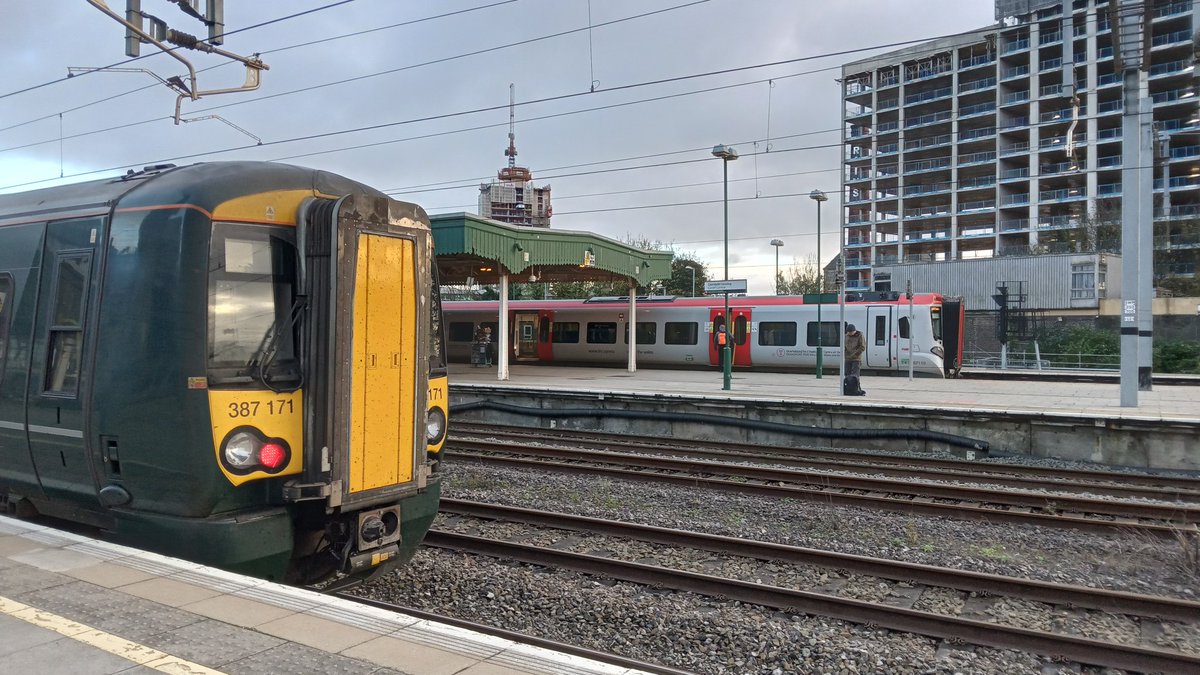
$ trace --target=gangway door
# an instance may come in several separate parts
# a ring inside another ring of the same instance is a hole
[[[514,355],[517,360],[525,361],[538,359],[538,312],[515,312],[513,325],[514,335]]]
[[[871,368],[888,369],[893,368],[894,358],[893,348],[895,344],[893,319],[894,311],[893,306],[869,306],[868,311],[868,324],[863,331],[866,341],[866,360],[865,367]]]
[[[742,367],[751,365],[750,349],[751,345],[752,312],[750,307],[729,307],[732,320],[728,333],[733,349],[733,366]],[[724,307],[710,309],[709,344],[710,364],[715,366],[720,364],[720,357],[717,345],[719,328],[725,324],[724,313]]]

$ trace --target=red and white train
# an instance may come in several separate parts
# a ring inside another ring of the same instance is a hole
[[[961,365],[964,312],[962,302],[935,294],[914,294],[911,320],[908,300],[896,292],[847,293],[845,320],[863,332],[867,347],[861,367],[867,372],[908,372],[910,356],[914,372],[927,376],[944,377],[957,375]],[[585,300],[534,300],[509,302],[510,361],[521,363],[624,365],[628,357],[628,297],[604,297]],[[822,345],[825,368],[837,370],[843,336],[837,304],[821,304],[819,325],[817,304],[805,303],[805,296],[730,297],[731,329],[734,367],[756,369],[815,369],[818,338]],[[638,297],[636,307],[637,364],[654,367],[718,366],[719,360],[714,330],[725,324],[723,297],[686,298],[671,296]],[[477,330],[486,325],[498,336],[499,301],[450,301],[443,303],[449,359],[469,362],[471,345]]]

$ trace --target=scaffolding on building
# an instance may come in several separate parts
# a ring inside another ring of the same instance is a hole
[[[497,180],[480,185],[479,212],[483,217],[511,224],[538,227],[549,227],[552,214],[551,199],[551,187],[547,185],[540,187],[533,185],[531,172],[527,167],[516,166],[515,127],[515,87],[510,83],[510,113],[509,144],[504,153],[508,159],[508,165],[498,172]]]

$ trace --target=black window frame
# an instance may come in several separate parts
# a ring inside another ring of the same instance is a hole
[[[551,333],[552,343],[557,344],[578,344],[580,336],[580,323],[576,321],[572,322],[554,321],[551,327]]]
[[[841,323],[835,319],[834,321],[824,321],[820,322],[821,338],[821,347],[838,347],[842,345],[841,336]],[[806,324],[806,345],[810,347],[814,347],[818,346],[817,339],[817,330],[818,322],[809,320]]]
[[[44,363],[45,367],[41,384],[41,395],[52,398],[71,399],[78,398],[80,381],[82,373],[85,331],[94,257],[92,249],[74,249],[55,252],[54,271],[47,322]],[[61,298],[63,265],[72,260],[84,260],[78,300],[77,325],[58,323]],[[53,374],[57,369],[59,351],[55,348],[67,334],[76,336],[74,359],[74,376],[70,388],[51,388]]]
[[[637,345],[657,345],[657,323],[652,321],[643,322],[637,321],[635,330]],[[624,329],[623,344],[629,345],[629,321],[624,321]],[[647,337],[647,327],[649,328]]]
[[[617,344],[617,321],[588,321],[586,325],[586,340],[587,344]]]
[[[664,323],[664,345],[687,346],[696,346],[699,342],[699,326],[698,322],[692,321],[668,321]],[[675,339],[680,337],[680,327],[686,327],[682,329],[685,337],[690,340],[686,342]]]
[[[771,321],[769,322],[760,322],[758,328],[758,346],[783,347],[795,347],[798,339],[798,324],[794,321]]]

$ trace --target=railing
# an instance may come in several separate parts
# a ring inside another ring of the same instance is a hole
[[[933,113],[911,118],[906,118],[904,125],[906,129],[921,126],[927,125],[949,120],[952,118],[952,111],[941,111],[943,112]]]
[[[1169,212],[1161,207],[1155,208],[1155,218],[1163,218],[1172,219],[1184,217],[1195,217],[1200,215],[1200,205],[1191,204],[1185,205],[1178,205],[1170,207]]]
[[[1030,46],[1030,40],[1026,38],[1005,44],[1002,51],[1003,54],[1007,54],[1026,49]]]
[[[1044,33],[1039,36],[1039,45],[1044,45],[1062,40],[1062,33],[1058,31],[1050,33]]]
[[[1189,234],[1175,233],[1175,234],[1155,236],[1154,241],[1154,247],[1159,249],[1194,248],[1200,246],[1200,235],[1194,234]]]
[[[891,98],[889,99],[880,99],[878,102],[878,108],[880,111],[892,109],[898,107],[899,103],[898,98]]]
[[[904,101],[905,105],[908,105],[933,100],[940,98],[947,97],[953,94],[953,87],[944,87],[938,89],[905,96]]]
[[[898,85],[900,80],[899,75],[894,74],[886,77],[881,76],[878,81],[878,87],[881,88]]]
[[[960,230],[960,236],[965,237],[973,237],[990,236],[995,234],[995,228],[988,226],[990,227],[976,228],[964,228]]]
[[[1029,205],[1029,193],[1024,193],[1020,194],[1008,195],[1001,198],[1001,206],[1010,206]]]
[[[911,173],[946,168],[950,166],[950,158],[944,158],[904,162],[904,173]]]
[[[964,69],[995,62],[995,54],[985,54],[959,60],[959,69]]]
[[[851,237],[846,238],[846,244],[851,246],[858,245],[865,245],[871,243],[869,237]]]
[[[995,208],[995,200],[978,200],[976,201],[972,201],[960,203],[958,207],[958,212],[962,213],[970,211],[977,211],[993,209]]]
[[[1161,46],[1178,42],[1187,42],[1192,40],[1191,32],[1187,30],[1182,30],[1152,37],[1152,47]]]
[[[990,187],[994,186],[996,183],[996,177],[993,175],[989,175],[985,176],[980,176],[972,179],[960,180],[959,185],[960,189],[974,189]]]
[[[1151,97],[1154,104],[1166,103],[1180,100],[1184,98],[1195,98],[1195,90],[1190,88],[1181,88],[1154,94]]]
[[[1122,155],[1110,155],[1112,156],[1100,157],[1097,160],[1097,166],[1100,168],[1117,167],[1121,165],[1122,161]]]
[[[952,64],[948,61],[943,61],[936,64],[918,65],[912,76],[907,79],[908,82],[913,82],[938,76],[952,70]]]
[[[1060,57],[1054,57],[1056,58],[1046,59],[1039,62],[1039,71],[1043,71],[1061,67],[1063,63],[1063,59]]]
[[[876,165],[876,175],[879,177],[886,177],[897,176],[899,173],[897,164],[888,164],[884,165]]]
[[[1060,94],[1062,90],[1062,84],[1052,84],[1048,85],[1040,86],[1039,93],[1040,96],[1050,96]]]
[[[1039,141],[1039,147],[1042,148],[1054,147],[1060,145],[1065,145],[1067,139],[1066,135],[1044,138]],[[1075,134],[1074,139],[1075,143],[1082,143],[1086,141],[1086,133],[1080,133]]]
[[[1000,151],[1001,156],[1016,154],[1027,152],[1030,148],[1030,144],[1027,142],[1018,142],[1001,148]]]
[[[1004,220],[999,223],[1000,232],[1026,231],[1030,229],[1030,221],[1027,217],[1020,219],[1012,219]]]
[[[996,157],[996,153],[992,151],[971,153],[960,155],[958,159],[960,166],[983,163],[993,161]]]
[[[1101,103],[1097,106],[1097,114],[1103,114],[1116,111],[1121,111],[1123,108],[1123,102],[1119,99],[1114,100]]]
[[[1097,134],[1097,140],[1117,139],[1122,137],[1122,131],[1121,127],[1114,127],[1112,128],[1099,130]]]
[[[1003,104],[1011,104],[1025,102],[1029,101],[1030,94],[1029,90],[1023,90],[1021,91],[1008,93],[1003,98]]]
[[[925,241],[942,239],[946,239],[950,237],[950,232],[943,230],[931,231],[906,232],[903,238],[905,242]],[[907,262],[908,256],[905,257]]]
[[[1065,121],[1071,119],[1072,115],[1072,108],[1068,107],[1042,113],[1039,117],[1039,121],[1042,123],[1052,122],[1061,119]],[[1086,106],[1080,106],[1078,113],[1079,118],[1087,114]]]
[[[1097,186],[1097,196],[1119,196],[1122,192],[1122,183],[1107,183],[1105,184],[1101,184]]]
[[[959,141],[967,141],[994,136],[996,133],[996,127],[985,127],[977,129],[959,132]]]
[[[1009,119],[1003,124],[999,126],[1000,130],[1009,130],[1029,126],[1029,116],[1017,116]]]
[[[949,204],[938,205],[905,209],[904,214],[906,218],[932,217],[939,216],[946,216],[950,215],[950,208]]]
[[[911,253],[904,256],[904,263],[920,263],[935,262],[945,259],[945,254],[931,253]]]
[[[845,107],[845,113],[846,117],[855,117],[869,115],[874,111],[872,109],[866,106],[856,104]]]
[[[871,176],[871,172],[869,170],[857,169],[852,169],[848,174],[848,180],[852,181],[863,180],[870,180]]]
[[[1149,74],[1152,77],[1171,73],[1180,72],[1192,65],[1191,61],[1187,60],[1178,60],[1170,62],[1157,64],[1151,67]]]
[[[904,147],[905,150],[911,150],[934,147],[949,144],[952,140],[951,134],[942,134],[936,136],[917,138],[905,142]]]
[[[907,186],[903,188],[903,193],[905,197],[946,192],[951,189],[951,182],[939,182],[931,184]]]
[[[898,199],[899,194],[896,188],[892,188],[878,189],[875,194],[875,199],[880,200]]]
[[[1018,168],[1006,169],[1001,171],[1000,176],[1000,180],[1007,180],[1025,178],[1029,177],[1030,173],[1030,169],[1026,167],[1020,167]]]
[[[1010,350],[1003,356],[997,352],[970,350],[963,353],[963,363],[966,368],[1031,370],[1029,369],[1053,370],[1106,371],[1116,372],[1119,368],[1120,360],[1119,354],[1053,353],[1040,352],[1040,361],[1036,353],[1024,350],[1020,351]],[[1078,289],[1091,293],[1096,289]],[[1080,297],[1087,298],[1096,297],[1094,294]]]
[[[959,117],[961,118],[996,111],[996,106],[994,102],[989,102],[962,107],[959,111]]]
[[[866,147],[853,146],[849,148],[845,158],[847,160],[853,161],[865,159],[869,159],[872,155],[871,148]]]
[[[899,121],[892,121],[878,124],[876,128],[876,133],[879,134],[887,133],[898,129],[899,125]]]
[[[1045,202],[1048,201],[1059,201],[1082,198],[1086,198],[1086,190],[1082,188],[1064,188],[1053,190],[1045,190],[1039,192],[1039,201]]]
[[[1186,187],[1200,186],[1200,176],[1181,176],[1177,177],[1172,177],[1169,181],[1169,185],[1171,189]],[[1163,183],[1162,179],[1154,179],[1154,189],[1159,190],[1163,189]]]
[[[1153,9],[1153,18],[1160,18],[1172,15],[1185,13],[1192,9],[1192,2],[1177,2],[1164,5],[1159,5]]]
[[[1038,229],[1073,229],[1081,226],[1081,222],[1075,216],[1063,215],[1062,216],[1044,217],[1038,219],[1037,225]]]
[[[872,265],[869,258],[862,258],[846,257],[846,268],[868,267]]]
[[[852,215],[847,217],[847,224],[869,224],[873,221],[869,215]]]
[[[1029,244],[1020,244],[1018,245],[1006,245],[998,246],[995,253],[995,257],[1020,256],[1028,256],[1033,255]]]
[[[1002,72],[1001,79],[1005,80],[1030,74],[1030,68],[1028,64],[1017,66],[1006,69]]]
[[[1113,47],[1110,46],[1097,49],[1097,60],[1104,59],[1112,58],[1114,51]]]
[[[1097,85],[1101,87],[1111,85],[1119,84],[1121,81],[1121,75],[1118,73],[1107,73],[1109,74],[1100,75],[1097,80]]]
[[[851,139],[855,139],[870,136],[872,133],[869,127],[863,127],[853,126],[847,137]]]
[[[891,154],[899,152],[899,143],[889,143],[891,144],[879,145],[877,154],[882,155]]]
[[[1165,131],[1172,131],[1188,129],[1196,130],[1200,128],[1200,119],[1194,118],[1190,120],[1184,120],[1178,119],[1164,120],[1158,123],[1161,129]]]
[[[1039,168],[1039,175],[1053,175],[1069,171],[1075,171],[1080,169],[1078,162],[1069,162],[1041,165]]]
[[[896,255],[876,255],[876,265],[884,265],[895,264],[899,262],[900,258]]]
[[[962,83],[959,86],[959,93],[964,93],[984,89],[995,86],[998,80],[994,77],[989,77],[968,82]]]
[[[855,81],[853,82],[848,82],[846,86],[846,95],[851,96],[870,92],[872,88],[869,83],[861,81]]]
[[[898,220],[898,214],[893,212],[877,211],[875,217],[875,221],[878,223]]]

